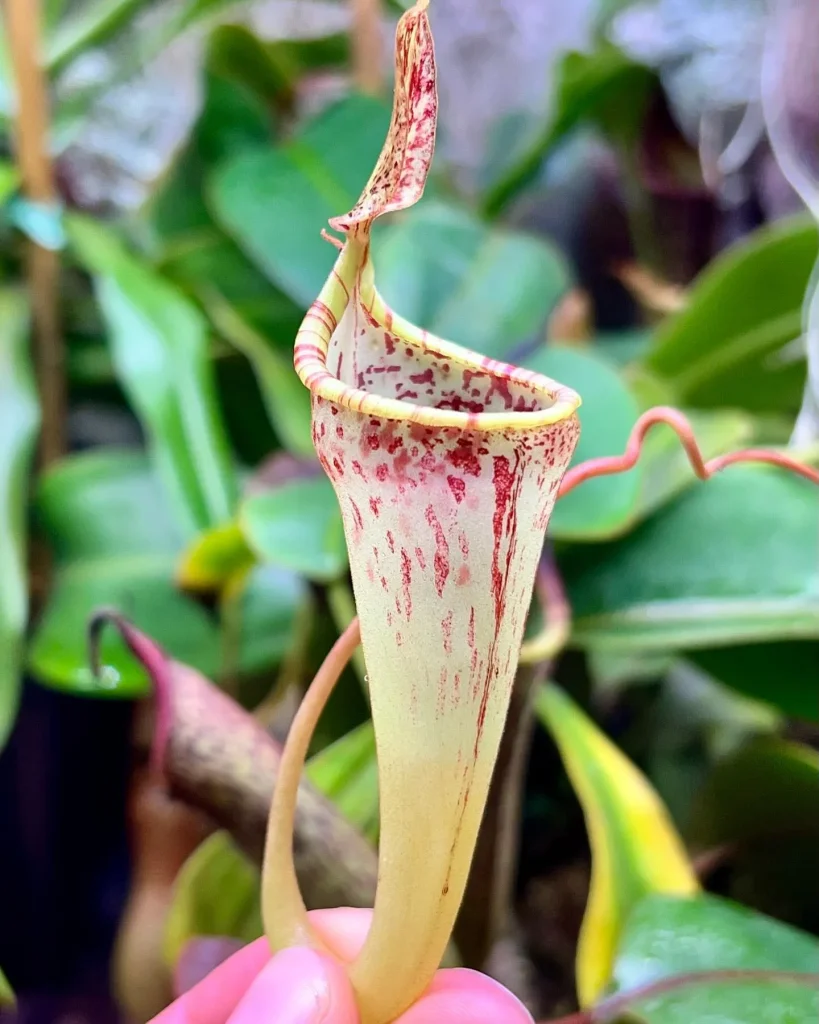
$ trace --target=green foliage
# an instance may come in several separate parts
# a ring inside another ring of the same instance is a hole
[[[131,256],[114,235],[87,219],[73,217],[68,220],[69,237],[80,259],[94,276],[96,294],[107,325],[116,373],[148,432],[151,451],[164,482],[188,528],[193,530],[216,525],[230,516],[237,498],[237,484],[217,403],[212,369],[208,361],[207,324],[196,308],[170,284]]]
[[[248,544],[265,562],[286,567],[316,581],[326,582],[339,577],[346,569],[347,555],[340,512],[334,491],[328,479],[323,475],[313,479],[293,481],[246,500],[240,511],[240,523]]]
[[[28,477],[39,418],[39,410],[26,347],[28,338],[28,311],[25,299],[21,293],[7,289],[0,292],[0,580],[0,735],[0,750],[4,745],[15,720],[19,695],[20,671],[28,611],[28,590],[26,564],[26,508]]]
[[[85,636],[87,620],[100,607],[118,608],[175,657],[213,677],[277,663],[288,650],[299,608],[305,597],[303,582],[288,572],[264,570],[251,574],[242,587],[241,630],[232,643],[227,627],[176,586],[175,571],[185,541],[156,472],[141,453],[109,450],[70,457],[43,477],[36,506],[42,529],[49,539],[57,561],[54,588],[30,644],[28,658],[30,669],[41,682],[70,692],[123,697],[144,695],[147,683],[145,674],[115,635],[105,634],[102,655],[106,670],[98,681],[90,671]]]
[[[306,777],[336,805],[346,818],[354,824],[361,832],[375,843],[378,839],[379,825],[378,780],[374,731],[371,721],[367,721],[322,750],[309,761],[306,768]]]
[[[68,239],[63,295],[72,408],[112,409],[137,426],[146,443],[70,454],[31,483],[31,454],[39,418],[28,360],[27,306],[15,286],[0,291],[0,747],[13,723],[23,664],[37,681],[75,695],[143,697],[148,678],[115,635],[102,638],[103,677],[90,672],[85,637],[88,618],[101,607],[116,607],[178,659],[256,702],[280,683],[304,686],[352,609],[346,607],[347,555],[336,496],[313,458],[309,397],[292,368],[292,338],[337,255],[320,230],[354,204],[371,171],[390,120],[385,102],[345,91],[330,104],[313,103],[304,82],[347,68],[351,42],[345,35],[271,41],[238,24],[215,24],[238,0],[186,0],[159,11],[147,30],[135,27],[145,0],[53,1],[46,6],[45,60],[55,83],[55,153],[76,135],[101,88],[125,79],[186,29],[207,26],[202,105],[191,132],[144,208],[126,227],[73,212],[61,219]],[[673,753],[649,747],[639,772],[624,753],[641,729],[629,713],[643,701],[660,748],[674,730],[695,736],[689,722],[666,720],[672,690],[700,702],[693,675],[719,693],[697,720],[706,737],[673,805],[676,824],[695,850],[736,847],[726,891],[752,906],[817,929],[816,752],[755,731],[819,722],[819,542],[816,487],[775,468],[735,467],[701,484],[673,432],[661,427],[648,436],[639,463],[627,473],[590,480],[559,501],[549,527],[572,612],[572,654],[553,668],[567,692],[587,694],[593,716],[555,687],[538,694],[537,712],[556,740],[589,826],[597,893],[586,919],[598,923],[595,967],[616,1000],[635,992],[628,1018],[658,1024],[714,1019],[722,1024],[816,1020],[816,984],[763,972],[819,972],[816,940],[757,913],[706,896],[683,900],[660,895],[690,882],[687,860],[657,859],[657,848],[677,839],[651,784],[662,792]],[[562,145],[580,134],[605,143],[617,164],[633,261],[658,274],[651,257],[679,240],[646,215],[657,160],[673,164],[685,146],[679,137],[656,139],[653,118],[664,106],[655,72],[602,40],[588,53],[568,53],[558,62],[548,118],[509,112],[500,128],[487,188],[478,198],[458,194],[453,173],[433,173],[424,202],[380,227],[373,240],[379,290],[398,313],[438,335],[544,373],[580,391],[582,432],[574,463],[623,453],[639,413],[656,402],[684,408],[706,459],[747,444],[786,443],[806,378],[800,336],[805,292],[817,257],[816,227],[802,217],[765,226],[711,259],[687,289],[677,313],[634,312],[625,331],[557,345],[550,320],[561,298],[615,271],[608,252],[577,252],[576,223],[590,218],[606,234],[598,208],[560,211],[554,238],[494,218],[538,190],[550,200]],[[173,963],[187,939],[205,933],[249,940],[260,933],[257,872],[222,833],[200,847],[180,877],[165,950]],[[377,838],[378,792],[374,737],[355,675],[347,673],[306,774],[364,834]],[[14,165],[0,162],[2,262],[9,281],[19,274],[20,176]],[[53,558],[53,578],[34,622],[28,624],[27,501],[40,542]],[[60,84],[80,56],[125,41],[124,55],[102,81],[64,100]],[[289,463],[281,478],[247,477],[242,439],[251,432]],[[614,743],[603,734],[609,707],[633,723]],[[0,67],[0,118],[13,111],[6,61]],[[661,198],[685,220],[691,208],[672,189]],[[642,997],[639,987],[677,976],[680,984]],[[607,0],[596,14],[601,26],[624,1]],[[758,972],[726,979],[718,971]]]
[[[622,650],[692,647],[770,639],[813,637],[819,635],[819,545],[816,486],[779,470],[741,465],[728,470],[687,493],[625,537],[598,548],[576,548],[566,554],[562,566],[574,612],[576,641],[589,646],[610,646]]]
[[[372,98],[352,96],[337,103],[304,127],[294,139],[268,150],[243,154],[219,167],[210,183],[209,200],[216,217],[263,272],[298,304],[306,308],[319,292],[333,264],[336,252],[320,235],[329,218],[352,208],[378,156],[389,122],[389,108]]]
[[[652,982],[695,974],[687,983],[628,1002],[628,1017],[651,1024],[675,1024],[682,1021],[717,1020],[722,1024],[794,1024],[813,1020],[819,1010],[819,988],[815,982],[819,966],[819,943],[815,938],[730,903],[706,896],[684,900],[657,895],[646,898],[631,915],[619,948],[614,977],[618,992],[632,992]],[[752,972],[784,972],[792,977],[755,977]],[[749,972],[746,977],[719,978],[719,971]]]
[[[403,317],[441,337],[466,345],[492,358],[508,359],[517,348],[543,333],[548,316],[571,282],[571,271],[557,249],[532,236],[491,225],[452,203],[430,199],[386,229],[375,248],[378,287],[386,300]]]
[[[528,366],[576,389],[584,401],[580,411],[582,431],[573,463],[622,453],[639,412],[636,400],[623,379],[597,353],[547,346],[525,361]],[[550,526],[551,535],[561,539],[580,540],[604,539],[621,531],[635,514],[638,505],[643,469],[641,465],[628,473],[590,481],[557,504]]]
[[[681,400],[698,407],[729,406],[764,412],[798,407],[804,376],[803,357],[787,356],[780,350],[799,335],[805,294],[818,249],[816,225],[801,218],[760,230],[752,240],[736,245],[717,258],[695,282],[685,309],[658,329],[646,362],[649,368],[671,382]]]
[[[175,882],[173,899],[166,923],[164,950],[165,959],[171,967],[175,966],[188,941],[194,938],[207,936],[230,937],[249,943],[263,934],[260,907],[260,882],[258,870],[236,846],[227,832],[219,831],[204,841],[186,861]]]
[[[634,144],[655,79],[648,69],[630,60],[615,47],[605,45],[593,53],[568,52],[559,63],[555,76],[554,95],[554,112],[546,125],[488,189],[484,202],[485,211],[490,215],[499,213],[505,205],[536,178],[547,156],[571,131],[581,125],[592,125],[626,148]]]

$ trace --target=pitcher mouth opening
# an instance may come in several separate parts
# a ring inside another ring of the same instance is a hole
[[[347,285],[343,272],[344,252],[331,279],[333,296],[322,294],[307,313],[296,342],[295,365],[300,378],[313,395],[358,413],[431,426],[478,430],[529,429],[558,423],[571,417],[580,405],[579,394],[539,373],[485,357],[414,326],[390,309],[374,287],[372,266],[368,261]]]

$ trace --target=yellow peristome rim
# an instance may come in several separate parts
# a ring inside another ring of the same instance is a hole
[[[573,416],[581,403],[580,396],[572,389],[536,372],[482,356],[460,345],[439,338],[415,326],[390,309],[376,290],[368,242],[350,236],[319,296],[308,311],[297,334],[295,346],[295,366],[299,377],[312,394],[350,410],[396,421],[409,421],[428,426],[490,431],[533,428],[555,424]],[[327,370],[326,359],[331,339],[356,289],[366,311],[377,323],[397,336],[401,342],[421,350],[427,355],[441,357],[466,369],[474,369],[529,388],[550,404],[539,410],[474,413],[428,407],[408,401],[380,396],[346,384]]]

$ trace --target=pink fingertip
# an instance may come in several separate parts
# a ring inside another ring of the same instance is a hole
[[[429,988],[419,1001],[399,1018],[396,1024],[463,1024],[533,1024],[533,1018],[516,997],[501,985],[485,975],[465,968],[457,968],[439,971]]]
[[[342,967],[332,959],[305,947],[294,947],[277,954],[259,973],[229,1019],[229,1024],[358,1024],[358,1015],[351,987]]]
[[[242,949],[220,965],[203,980],[154,1018],[151,1024],[225,1024],[247,989],[266,963],[270,961],[270,950],[266,938],[261,938]]]

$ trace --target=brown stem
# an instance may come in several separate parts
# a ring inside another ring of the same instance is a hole
[[[160,770],[171,795],[208,814],[219,827],[228,829],[239,845],[259,865],[261,861],[267,820],[281,760],[281,748],[254,717],[193,669],[171,660],[156,644],[114,611],[98,612],[88,629],[92,665],[98,668],[100,632],[107,623],[115,626],[132,652],[148,671],[154,684],[156,715],[153,762],[155,770]],[[294,853],[300,886],[310,907],[372,906],[376,889],[377,859],[373,846],[307,781],[301,780],[296,808]]]
[[[57,195],[49,149],[49,121],[48,84],[40,59],[40,13],[38,0],[6,0],[4,11],[16,87],[17,108],[16,129],[16,152],[25,195],[30,201],[46,205],[56,203]],[[32,308],[35,344],[35,358],[42,410],[40,449],[41,465],[46,466],[58,459],[65,449],[65,411],[66,405],[63,349],[58,305],[59,289],[59,259],[57,253],[30,240],[27,244],[27,279]]]
[[[351,0],[352,24],[353,69],[354,81],[358,89],[367,94],[380,95],[383,91],[384,48],[381,21],[381,0]]]

